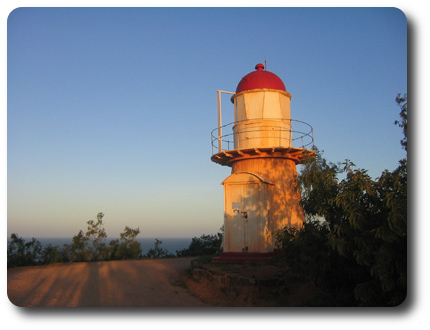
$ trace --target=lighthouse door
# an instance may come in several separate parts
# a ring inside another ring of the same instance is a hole
[[[226,252],[251,252],[256,249],[254,248],[258,234],[259,213],[258,200],[259,184],[247,182],[245,183],[234,183],[226,185],[226,210],[225,229],[226,239],[225,244]]]

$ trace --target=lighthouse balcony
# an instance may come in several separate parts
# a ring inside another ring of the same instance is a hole
[[[214,129],[211,133],[212,156],[211,159],[218,164],[230,166],[232,162],[242,158],[255,157],[283,157],[293,159],[297,164],[302,162],[305,157],[314,155],[313,149],[314,145],[313,128],[305,122],[291,119],[267,118],[254,118],[246,120],[233,122]]]
[[[298,164],[308,155],[312,156],[314,153],[312,150],[314,145],[313,128],[308,124],[304,122],[292,119],[266,118],[254,118],[246,120],[233,122],[214,129],[211,133],[212,155],[211,159],[215,162],[224,165],[230,166],[233,161],[246,157],[268,157],[270,156],[292,158]]]
[[[246,120],[233,122],[214,129],[211,133],[212,156],[224,151],[240,149],[259,148],[288,148],[312,149],[314,144],[313,129],[309,124],[301,121],[290,119],[282,119],[274,118],[270,119],[266,118],[254,118]]]

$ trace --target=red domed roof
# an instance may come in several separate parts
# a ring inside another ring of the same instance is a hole
[[[236,93],[238,93],[249,90],[266,88],[267,89],[274,89],[279,90],[286,91],[285,85],[279,77],[275,74],[271,72],[263,70],[265,66],[260,63],[255,66],[256,71],[251,72],[244,77],[242,79],[237,86]]]

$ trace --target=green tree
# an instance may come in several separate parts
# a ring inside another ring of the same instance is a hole
[[[102,260],[107,258],[107,248],[105,243],[107,235],[104,228],[102,219],[105,215],[101,212],[99,212],[96,217],[96,221],[92,220],[87,221],[88,227],[85,236],[91,244],[88,245],[90,260],[96,261],[98,260]]]
[[[8,242],[7,249],[7,266],[8,268],[24,266],[29,266],[36,265],[40,264],[41,260],[40,259],[42,250],[42,246],[40,242],[34,238],[31,239],[31,241],[27,242],[17,234],[13,233],[10,238],[10,242]]]
[[[119,241],[118,239],[114,239],[110,241],[108,246],[107,249],[108,253],[107,254],[107,260],[116,260],[121,259],[117,257],[117,253],[119,245]]]
[[[176,253],[178,257],[190,256],[213,255],[219,253],[223,237],[222,233],[218,233],[215,235],[202,235],[200,238],[194,237],[191,242],[187,249],[177,250]]]
[[[399,93],[396,98],[396,101],[398,105],[399,105],[401,109],[400,114],[400,120],[396,120],[394,123],[403,129],[404,138],[401,140],[401,144],[403,148],[407,151],[407,94],[404,94],[402,97]]]
[[[26,265],[25,264],[25,257],[24,259],[25,251],[25,240],[20,237],[15,233],[13,233],[10,237],[11,241],[9,243],[8,241],[7,250],[7,268],[17,267]]]
[[[154,248],[149,249],[145,257],[149,258],[153,258],[153,259],[157,258],[161,258],[174,257],[174,255],[169,253],[168,250],[161,247],[162,243],[162,241],[157,239],[155,239],[154,246]]]
[[[287,228],[278,232],[276,236],[278,243],[284,250],[285,259],[289,267],[298,278],[303,281],[312,281],[322,290],[322,296],[314,302],[316,306],[356,306],[356,300],[353,293],[355,282],[354,278],[360,276],[361,272],[357,272],[354,262],[349,259],[339,255],[329,246],[327,238],[330,230],[327,222],[323,222],[316,220],[309,220],[304,223],[304,227],[300,230],[293,228]]]
[[[69,244],[63,244],[63,245],[60,249],[60,256],[61,262],[70,262],[72,261],[71,256],[71,245]]]
[[[41,253],[41,264],[51,264],[55,263],[62,262],[62,255],[60,247],[56,246],[51,246],[53,245],[49,244],[48,245],[44,247]]]
[[[140,232],[140,228],[135,229],[129,228],[131,227],[126,226],[123,233],[120,234],[120,239],[121,243],[117,246],[117,250],[115,253],[115,259],[136,259],[140,257],[142,251],[141,248],[141,244],[135,240],[137,236]]]
[[[87,261],[90,259],[90,255],[88,250],[87,247],[87,243],[88,239],[84,234],[82,230],[80,230],[79,233],[72,238],[72,242],[70,246],[65,246],[65,249],[69,250],[70,256],[70,260],[74,262],[80,262]]]
[[[317,147],[313,147],[316,157],[307,157],[304,161],[298,179],[302,197],[301,204],[306,212],[306,216],[310,219],[318,218],[322,219],[327,218],[331,220],[327,223],[331,229],[342,220],[337,207],[329,201],[336,197],[339,191],[338,179],[338,175],[341,171],[338,165],[330,162],[323,158],[321,153]]]
[[[397,169],[392,172],[386,170],[374,181],[364,169],[359,169],[347,159],[341,166],[330,164],[322,158],[321,153],[316,149],[317,155],[314,161],[308,160],[299,176],[302,192],[302,204],[308,220],[303,229],[297,232],[287,228],[278,234],[279,241],[285,249],[288,263],[299,275],[306,276],[318,285],[335,301],[340,292],[344,293],[341,299],[342,303],[354,302],[362,306],[396,306],[403,302],[406,296],[407,283],[407,159],[402,159]],[[402,109],[400,121],[395,123],[403,128],[404,138],[401,142],[407,152],[407,97],[399,98],[395,99]],[[338,174],[342,174],[346,177],[339,181]],[[310,222],[316,219],[320,222]]]

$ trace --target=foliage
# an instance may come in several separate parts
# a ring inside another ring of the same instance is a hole
[[[71,245],[65,245],[64,248],[67,252],[70,261],[76,262],[108,260],[109,256],[109,250],[106,244],[107,235],[104,228],[102,219],[104,215],[101,211],[96,215],[96,220],[91,220],[87,221],[87,231],[85,234],[81,229],[78,234],[73,237]]]
[[[279,231],[276,238],[285,252],[285,258],[292,271],[301,278],[306,281],[312,281],[323,290],[326,306],[354,306],[356,302],[353,295],[354,283],[352,276],[357,277],[359,273],[349,271],[352,269],[351,260],[339,255],[328,245],[327,236],[330,231],[329,227],[327,223],[314,220],[306,221],[301,231],[294,228],[286,228],[282,231]]]
[[[331,200],[337,196],[339,190],[338,179],[337,177],[340,172],[339,167],[323,158],[321,153],[316,146],[313,149],[316,154],[316,158],[309,157],[303,162],[303,166],[298,179],[302,197],[301,203],[308,217],[312,218],[318,216],[324,218],[329,218],[332,220],[328,224],[331,230],[336,224],[340,223],[340,218],[335,218],[334,216],[339,214],[337,206],[329,202]]]
[[[407,151],[407,94],[401,96],[401,94],[397,94],[396,101],[399,106],[400,106],[401,110],[400,115],[401,119],[400,121],[396,120],[394,123],[403,129],[404,138],[401,140],[401,144],[403,148]]]
[[[140,232],[140,228],[135,229],[129,228],[131,227],[126,226],[123,233],[120,234],[120,238],[121,242],[117,247],[115,254],[115,259],[138,259],[142,252],[141,248],[141,244],[135,240],[137,236]],[[115,244],[111,244],[112,247]]]
[[[331,302],[347,305],[354,304],[362,306],[395,306],[400,304],[406,299],[407,276],[407,158],[401,160],[397,169],[392,172],[385,170],[379,178],[373,180],[364,169],[359,169],[349,160],[339,165],[329,164],[321,155],[319,151],[315,149],[317,155],[314,161],[308,160],[299,176],[302,195],[302,203],[307,219],[305,226],[299,231],[287,228],[277,234],[278,241],[283,246],[289,265],[298,275],[306,277],[321,287]],[[407,106],[406,97],[396,101],[402,107],[400,127],[403,127],[405,136],[401,143],[406,151],[407,141]],[[345,178],[339,181],[338,174],[344,174]]]
[[[60,258],[59,262],[71,262],[71,246],[68,244],[63,244],[62,248],[60,247],[58,247],[60,251]]]
[[[107,260],[117,260],[122,258],[118,255],[117,255],[119,244],[120,244],[118,239],[114,239],[110,241],[108,246],[107,249]]]
[[[43,250],[41,254],[41,264],[51,264],[61,262],[63,257],[60,247],[56,246],[52,246],[51,244],[48,244]]]
[[[120,234],[121,242],[118,240],[111,240],[107,246],[106,241],[107,236],[102,221],[104,214],[101,212],[96,215],[96,221],[92,220],[87,221],[88,228],[85,234],[81,229],[78,234],[73,236],[71,244],[65,244],[61,247],[49,244],[43,248],[40,242],[33,238],[30,242],[27,242],[15,233],[11,235],[11,240],[8,244],[7,251],[7,264],[8,268],[14,267],[50,264],[60,262],[81,262],[101,260],[134,259],[141,257],[141,244],[135,240],[140,231],[139,228],[135,229],[126,226],[123,233]],[[159,248],[158,254],[163,256],[168,253]]]
[[[219,252],[221,246],[223,234],[218,232],[216,235],[203,235],[199,238],[195,237],[193,238],[188,249],[177,250],[176,253],[178,257],[193,256],[210,255],[214,255]]]
[[[163,258],[174,257],[174,255],[169,253],[167,249],[161,248],[162,242],[161,240],[155,239],[154,246],[154,248],[149,249],[149,250],[145,256],[146,258],[150,258],[154,259],[159,258]]]
[[[101,212],[96,215],[96,221],[92,220],[87,221],[88,227],[85,236],[91,244],[88,245],[88,253],[90,260],[95,261],[99,260],[103,260],[107,258],[107,249],[105,241],[107,236],[104,228],[102,219],[105,215]]]
[[[29,242],[25,242],[25,240],[17,235],[18,234],[13,233],[10,238],[11,240],[7,246],[7,268],[17,267],[24,266],[31,266],[40,264],[40,258],[42,250],[42,246],[40,242],[34,238]]]
[[[76,262],[81,262],[90,260],[90,257],[89,252],[87,248],[87,243],[88,239],[85,235],[81,229],[79,233],[72,238],[72,242],[70,246],[65,245],[69,252],[70,258],[71,261]]]

